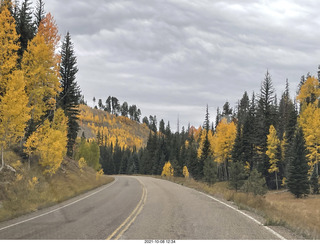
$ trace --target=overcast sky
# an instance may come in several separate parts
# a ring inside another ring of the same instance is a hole
[[[157,115],[158,121],[162,118],[166,121],[170,120],[171,128],[175,131],[178,115],[182,126],[189,124],[197,126],[203,124],[206,104],[208,104],[213,122],[217,107],[221,108],[227,100],[233,108],[246,90],[250,95],[254,91],[258,93],[267,68],[271,74],[273,83],[279,96],[283,91],[288,77],[292,96],[295,94],[300,77],[308,72],[315,75],[320,61],[320,2],[316,0],[285,1],[229,0],[222,1],[214,0],[134,0],[130,1],[120,0],[45,0],[45,12],[51,12],[55,18],[62,36],[70,31],[78,61],[78,69],[77,80],[89,105],[93,104],[92,97],[102,98],[104,102],[109,95],[117,97],[121,102],[126,101],[130,104],[136,104],[142,111],[142,116]]]

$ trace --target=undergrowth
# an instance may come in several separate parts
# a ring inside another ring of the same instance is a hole
[[[98,175],[96,171],[89,167],[79,168],[77,162],[69,159],[65,159],[61,167],[56,174],[50,177],[43,175],[41,167],[34,164],[30,169],[25,165],[15,165],[15,168],[19,168],[16,173],[10,172],[1,172],[1,174],[6,176],[6,180],[0,186],[0,222],[14,218],[24,214],[28,213],[47,207],[51,206],[66,200],[102,185],[112,182],[114,178],[103,175]]]

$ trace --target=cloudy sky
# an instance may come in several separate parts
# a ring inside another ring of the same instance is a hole
[[[222,107],[226,100],[234,107],[245,91],[258,93],[267,68],[271,74],[276,91],[280,95],[284,89],[286,79],[288,77],[292,96],[294,95],[301,76],[309,72],[315,76],[320,60],[320,19],[319,10],[320,4],[318,0],[269,0],[222,0],[96,0],[92,1],[82,0],[45,0],[45,12],[51,12],[55,18],[62,36],[70,31],[78,60],[78,69],[77,80],[89,105],[93,104],[92,97],[102,98],[104,102],[109,95],[117,97],[121,102],[126,101],[130,104],[135,104],[142,110],[143,116],[157,115],[158,120],[162,118],[166,121],[170,120],[171,128],[175,130],[178,114],[182,125],[190,124],[198,126],[203,123],[206,104],[209,105],[212,120],[214,120],[217,107]]]

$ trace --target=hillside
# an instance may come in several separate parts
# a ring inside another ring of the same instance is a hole
[[[97,109],[93,109],[85,105],[80,105],[80,122],[79,120],[80,130],[77,136],[81,137],[84,134],[87,139],[100,137],[99,144],[105,145],[115,145],[117,140],[120,147],[129,148],[133,148],[134,146],[138,149],[146,146],[147,141],[150,129],[144,124],[140,124],[127,118],[128,117],[118,116],[118,117],[105,111]]]

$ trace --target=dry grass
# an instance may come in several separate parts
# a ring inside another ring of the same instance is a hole
[[[257,196],[229,189],[227,182],[218,182],[211,186],[210,186],[205,183],[196,181],[192,179],[187,179],[175,177],[163,178],[174,182],[215,196],[224,198],[226,200],[235,202],[240,209],[244,209],[252,211],[263,216],[266,220],[265,225],[277,225],[284,226],[309,239],[320,239],[320,195],[310,195],[306,198],[300,199],[295,198],[290,192],[270,191],[264,196]]]
[[[298,199],[288,192],[269,192],[266,196],[265,200],[271,207],[265,210],[266,214],[276,220],[281,220],[287,223],[291,227],[295,230],[302,234],[309,236],[312,238],[319,239],[320,237],[320,195],[310,195],[306,198]]]
[[[103,175],[97,179],[95,171],[89,167],[85,167],[82,172],[79,169],[76,162],[68,159],[64,161],[63,166],[53,177],[44,177],[40,168],[34,167],[30,170],[23,170],[22,178],[18,179],[17,175],[12,175],[10,184],[0,186],[0,200],[1,204],[0,209],[0,221],[8,220],[26,213],[32,212],[45,207],[51,206],[80,194],[105,184],[112,182],[114,178]]]

